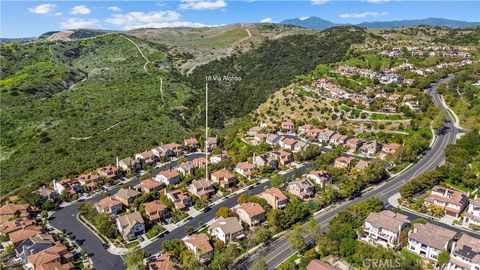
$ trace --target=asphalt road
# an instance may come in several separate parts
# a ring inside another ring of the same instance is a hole
[[[53,214],[49,223],[54,227],[60,230],[64,229],[68,232],[72,232],[81,243],[81,247],[88,253],[92,260],[96,269],[102,270],[105,269],[126,269],[121,256],[113,255],[103,248],[101,239],[100,239],[80,222],[77,218],[78,210],[79,205],[86,202],[97,202],[103,198],[102,194],[98,194],[82,202],[76,202],[57,211]],[[152,255],[161,252],[161,243],[166,240],[180,239],[186,236],[185,227],[190,226],[196,229],[215,218],[215,214],[219,208],[224,207],[232,208],[237,204],[237,200],[240,195],[244,193],[258,194],[264,191],[264,187],[269,185],[269,182],[264,182],[252,187],[221,201],[208,211],[193,218],[167,234],[155,240],[143,249]],[[186,157],[190,160],[205,155],[201,153],[194,153]],[[308,168],[309,164],[305,164],[297,169],[302,173]],[[128,184],[134,185],[138,184],[140,179],[138,176]],[[291,177],[294,173],[294,169],[284,174],[285,178]],[[118,186],[108,191],[113,195],[120,187]],[[152,173],[152,178],[161,170],[157,169]],[[169,165],[173,166],[176,162],[174,161]]]
[[[109,269],[124,269],[126,268],[121,257],[109,253],[102,245],[103,241],[100,239],[86,227],[77,219],[78,209],[79,205],[88,202],[99,202],[103,197],[102,193],[99,193],[81,202],[79,201],[73,203],[54,212],[49,221],[50,225],[60,230],[64,229],[68,232],[72,232],[80,243],[80,246],[88,253],[92,260],[96,269],[100,270]],[[204,156],[204,153],[193,153],[187,156],[188,160]],[[137,185],[141,177],[137,176],[127,184]],[[120,185],[108,190],[112,194],[116,193],[120,188]],[[152,177],[159,173],[160,169],[158,168],[152,172]],[[177,162],[173,161],[163,167],[174,166]]]
[[[358,202],[374,197],[380,198],[389,208],[388,198],[397,193],[402,185],[413,178],[423,173],[434,169],[443,163],[445,159],[444,150],[447,145],[455,143],[456,136],[460,131],[454,127],[452,117],[448,114],[447,120],[443,129],[436,137],[431,147],[421,159],[409,168],[400,174],[390,179],[386,182],[376,188],[365,193],[327,212],[324,212],[314,217],[317,222],[326,229],[330,220],[341,211]],[[273,242],[264,250],[252,256],[243,264],[238,268],[247,269],[258,256],[263,256],[269,269],[273,269],[286,259],[293,255],[297,250],[290,245],[287,237],[281,237]],[[432,88],[425,90],[432,98],[435,105],[442,106],[440,97],[436,91],[438,84],[433,84]],[[449,81],[452,77],[441,79],[440,84]],[[414,214],[408,213],[409,217]],[[452,229],[459,230],[457,229],[452,227]]]
[[[329,221],[339,212],[353,204],[371,197],[378,197],[386,202],[389,197],[397,192],[401,185],[412,178],[426,171],[432,170],[444,161],[443,149],[448,145],[455,142],[456,133],[460,132],[453,127],[451,116],[448,120],[443,131],[438,135],[431,148],[422,159],[401,174],[391,179],[379,187],[364,194],[330,211],[314,217],[322,225],[327,226]],[[81,243],[81,247],[86,250],[93,262],[96,269],[102,270],[107,269],[126,269],[121,256],[113,255],[103,248],[101,240],[76,219],[80,202],[76,202],[55,212],[51,217],[50,224],[60,230],[64,229],[68,232],[72,232]],[[214,218],[216,211],[222,207],[231,208],[237,204],[237,200],[241,193],[239,193],[222,201],[214,206],[207,212],[197,216],[155,241],[144,249],[151,254],[155,254],[161,251],[161,243],[166,240],[180,239],[186,236],[185,227],[190,226],[195,229],[200,227],[207,222]],[[250,258],[248,262],[252,262],[258,255],[264,256],[268,266],[272,269],[284,260],[296,252],[289,244],[286,238],[282,237],[271,244],[265,251]],[[249,190],[243,191],[255,194],[262,192],[269,183],[265,182],[258,185]],[[83,202],[96,202],[104,198],[100,193]],[[431,94],[435,104],[441,104],[439,96],[432,90]],[[188,156],[189,160],[202,156],[200,152]],[[128,183],[134,185],[139,183],[140,177],[136,178]],[[283,175],[288,178],[295,173],[291,171]],[[307,164],[298,169],[302,172],[310,165]],[[113,194],[121,187],[118,186],[109,191]],[[152,177],[159,173],[159,168],[152,173]],[[249,267],[247,262],[242,268]],[[175,165],[175,161],[170,164]]]

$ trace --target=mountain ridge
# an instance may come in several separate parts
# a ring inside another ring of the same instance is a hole
[[[430,17],[431,18],[420,19],[388,21],[378,21],[364,22],[354,25],[361,27],[378,29],[379,28],[395,28],[408,27],[419,26],[423,25],[432,26],[454,28],[465,28],[480,25],[480,22],[473,22]],[[305,28],[309,29],[322,30],[335,26],[342,25],[349,25],[347,24],[338,24],[313,16],[305,19],[298,18],[294,19],[289,19],[281,21],[280,24],[288,24]]]

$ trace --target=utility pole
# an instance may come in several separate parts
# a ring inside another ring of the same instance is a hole
[[[205,103],[206,107],[205,112],[205,153],[205,172],[206,180],[208,180],[209,179],[208,174],[208,82],[206,82],[205,87],[206,94],[205,95],[206,98]]]

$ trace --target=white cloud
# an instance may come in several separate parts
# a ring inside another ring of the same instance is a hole
[[[390,0],[366,0],[366,2],[371,3],[381,3],[390,2]]]
[[[311,17],[309,16],[303,16],[305,17],[300,17],[299,20],[304,21],[302,20],[307,20],[307,19]]]
[[[62,12],[57,12],[53,14],[56,16],[61,16],[62,14]]]
[[[328,0],[310,0],[312,4],[317,5],[321,5],[326,3],[330,1]]]
[[[57,6],[56,4],[42,4],[37,6],[36,6],[32,8],[28,8],[28,12],[29,11],[33,13],[45,15],[45,14],[49,14],[54,11]]]
[[[60,24],[61,28],[65,29],[69,29],[88,28],[102,28],[102,27],[98,22],[98,20],[94,19],[88,19],[72,18],[68,18],[67,21],[61,22]]]
[[[110,10],[114,12],[119,12],[122,10],[117,6],[112,6],[108,7],[108,10]]]
[[[76,6],[71,9],[71,14],[80,15],[86,15],[91,13],[91,10],[87,7],[84,5],[78,5],[80,6]]]
[[[375,17],[388,15],[388,12],[364,12],[362,13],[344,13],[339,15],[339,17],[344,19],[357,18]]]
[[[265,18],[261,20],[260,23],[271,23],[274,21],[270,18]]]
[[[186,9],[201,10],[214,9],[223,8],[227,6],[227,3],[223,0],[215,0],[211,1],[201,0],[181,0],[182,4],[178,5],[180,9],[188,10]]]
[[[154,12],[145,13],[143,12],[132,12],[125,14],[113,14],[111,18],[105,20],[106,22],[119,27],[124,30],[129,30],[139,28],[153,28],[176,27],[202,27],[207,25],[199,23],[188,22],[180,21],[181,16],[178,12],[174,11],[156,11]]]

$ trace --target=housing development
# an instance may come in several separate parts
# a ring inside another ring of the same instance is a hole
[[[480,23],[439,19],[334,24],[313,16],[276,23],[271,20],[215,26],[138,24],[131,28],[108,30],[95,24],[48,32],[36,38],[2,40],[0,51],[2,98],[0,238],[0,269],[51,270],[93,269],[139,269],[160,270],[183,269],[301,269],[314,270],[353,269],[425,269],[480,270],[480,44]],[[143,12],[120,13],[136,4],[116,5],[99,1],[97,9],[115,13],[105,21],[115,26],[124,20],[140,20]],[[214,10],[225,1],[180,1],[179,10]],[[68,4],[41,4],[30,2],[27,12],[55,16],[54,10]],[[70,14],[87,15],[93,11],[83,4],[71,7]],[[360,18],[378,15],[340,14],[339,18]],[[153,12],[146,16],[151,19],[167,15]],[[386,4],[364,1],[366,7]],[[334,4],[311,1],[313,6]]]

